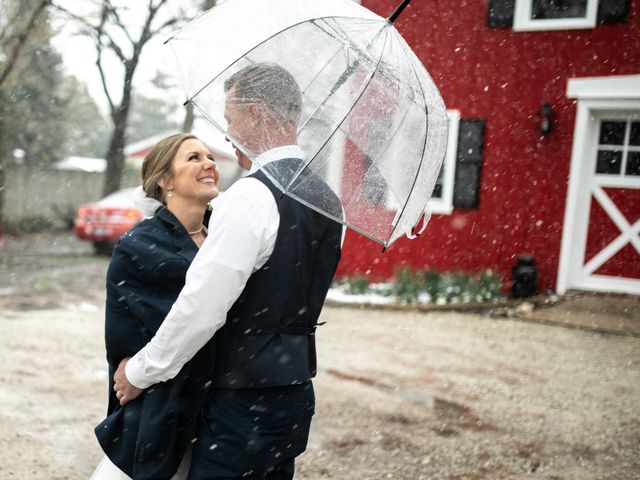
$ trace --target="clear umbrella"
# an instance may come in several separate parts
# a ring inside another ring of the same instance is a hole
[[[196,19],[168,40],[178,60],[188,100],[210,121],[233,142],[237,149],[257,164],[283,192],[387,247],[404,234],[411,235],[424,213],[440,170],[446,147],[447,123],[445,106],[435,85],[424,67],[392,24],[409,1],[405,0],[390,18],[386,19],[349,0],[229,0]],[[260,155],[273,147],[295,143],[302,147],[301,162],[267,164],[268,156]],[[339,200],[341,207],[316,191],[319,183],[329,186]]]

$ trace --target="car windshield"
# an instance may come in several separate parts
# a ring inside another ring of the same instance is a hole
[[[126,206],[133,206],[133,198],[134,188],[127,188],[115,192],[105,197],[96,203],[103,205]]]

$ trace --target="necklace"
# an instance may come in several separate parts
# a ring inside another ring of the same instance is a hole
[[[191,232],[188,231],[188,234],[191,235],[195,235],[199,233],[204,229],[204,225],[202,225],[199,229]]]

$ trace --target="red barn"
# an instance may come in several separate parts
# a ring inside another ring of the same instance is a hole
[[[537,265],[540,291],[576,289],[640,294],[640,0],[414,0],[395,24],[432,76],[449,110],[450,145],[432,206],[434,214],[425,233],[416,240],[400,239],[384,254],[380,246],[353,232],[348,233],[338,275],[368,274],[373,279],[391,278],[399,266],[473,272],[486,268],[498,270],[509,284],[512,268],[519,254],[533,255]],[[381,15],[389,16],[400,0],[363,0],[363,5]]]

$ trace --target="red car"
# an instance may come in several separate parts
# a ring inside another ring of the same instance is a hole
[[[83,205],[78,210],[75,221],[75,233],[78,238],[93,242],[95,253],[110,254],[118,238],[143,219],[143,213],[134,206],[133,199],[134,188],[126,188],[113,193],[96,202]]]

